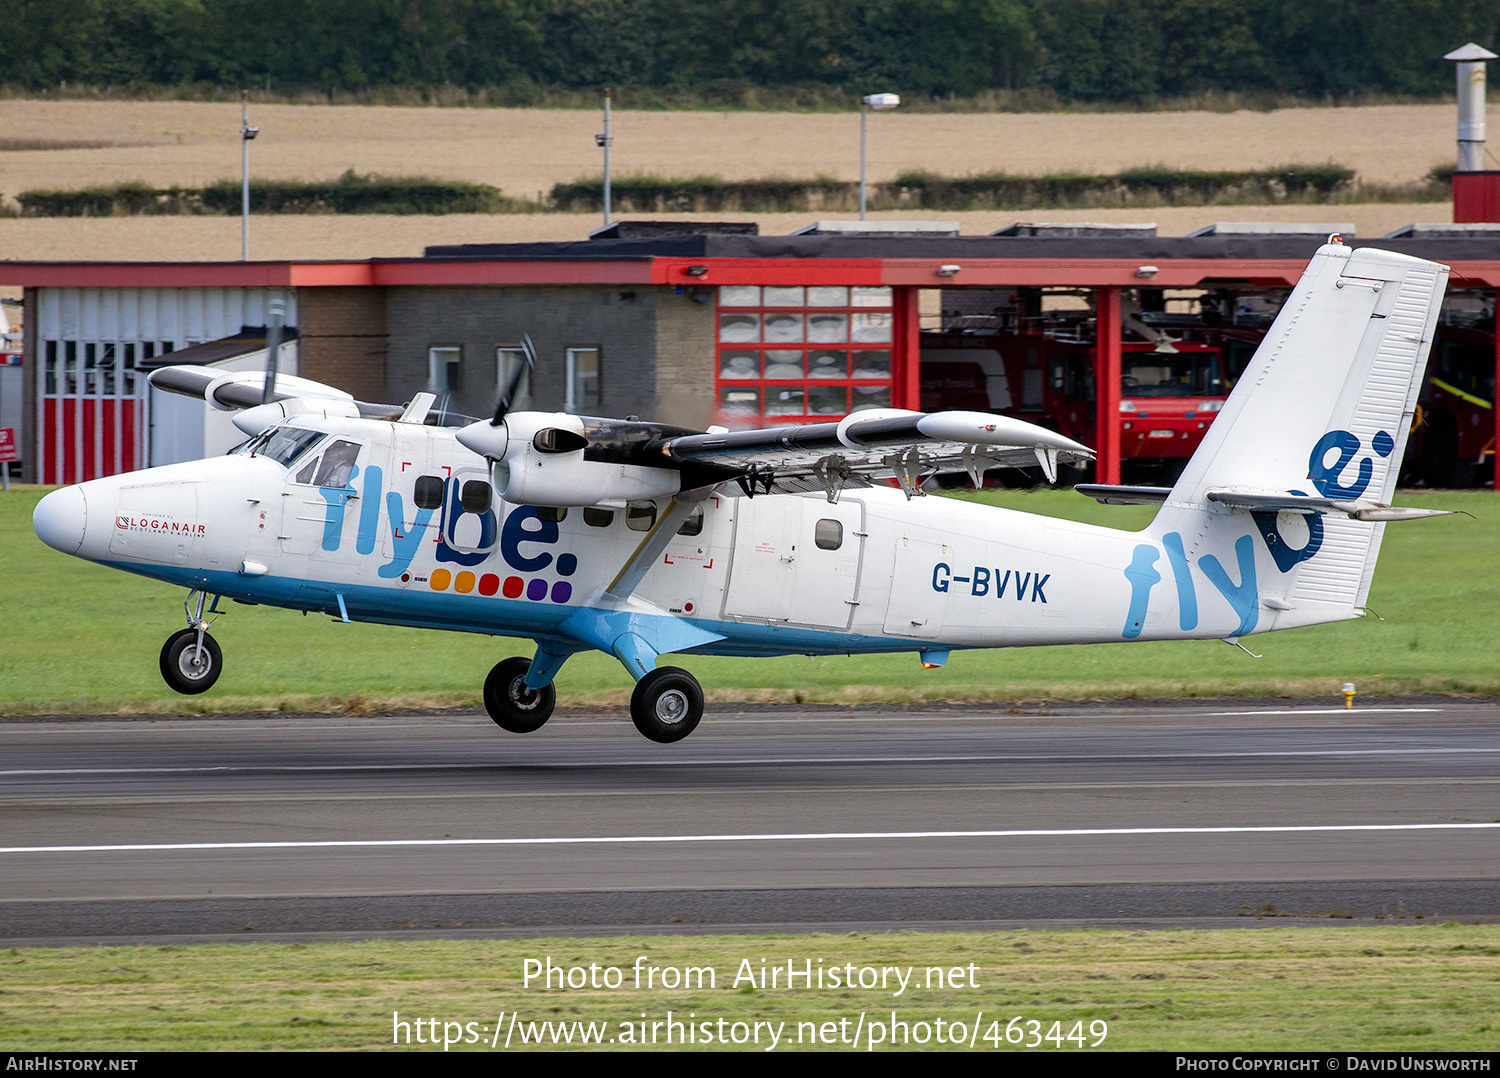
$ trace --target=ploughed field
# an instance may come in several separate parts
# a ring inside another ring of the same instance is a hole
[[[1361,183],[1412,184],[1453,157],[1455,116],[1452,104],[1236,112],[879,114],[870,120],[869,178],[876,183],[917,168],[954,176],[998,171],[1030,175],[1064,172],[1107,174],[1150,164],[1207,171],[1332,162],[1355,170]],[[250,120],[262,130],[251,146],[252,173],[266,179],[333,180],[348,170],[397,176],[419,175],[493,185],[515,199],[536,200],[556,184],[599,173],[603,161],[593,139],[602,119],[593,111],[254,104]],[[0,100],[0,197],[10,206],[18,192],[139,181],[154,187],[197,187],[240,175],[238,103]],[[851,113],[621,112],[614,113],[614,175],[717,176],[729,180],[820,175],[853,181],[858,175],[858,118]],[[252,232],[252,257],[298,259],[418,255],[426,244],[584,238],[599,220],[591,214],[258,218]],[[14,259],[238,259],[240,226],[231,217],[0,220],[0,253]],[[1444,203],[1362,204],[969,212],[882,213],[875,217],[958,220],[966,234],[982,234],[1018,219],[1155,221],[1163,234],[1182,234],[1217,219],[1354,222],[1360,236],[1377,236],[1409,222],[1448,220],[1452,211]],[[695,216],[759,221],[765,234],[783,234],[826,214],[716,214]]]

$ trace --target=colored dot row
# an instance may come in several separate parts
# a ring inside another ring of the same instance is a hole
[[[539,578],[527,582],[517,576],[508,576],[502,583],[498,575],[487,573],[480,576],[468,571],[461,571],[455,574],[446,569],[435,569],[429,577],[429,584],[433,591],[446,591],[451,586],[455,592],[466,594],[477,590],[482,596],[494,596],[499,590],[506,598],[517,599],[523,595],[531,601],[542,601],[548,597],[549,585],[547,581]],[[571,598],[572,590],[571,584],[566,581],[558,581],[550,585],[551,600],[556,603],[566,603]]]

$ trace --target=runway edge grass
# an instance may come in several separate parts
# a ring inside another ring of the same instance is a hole
[[[1002,931],[983,933],[851,933],[847,935],[671,936],[505,940],[236,944],[14,949],[0,953],[0,1049],[15,1051],[112,1051],[266,1049],[390,1049],[399,1016],[473,1024],[483,1035],[454,1049],[489,1050],[494,1025],[541,1023],[604,1023],[605,1037],[620,1038],[625,1025],[678,1020],[786,1023],[782,1047],[848,1049],[848,1044],[808,1045],[806,1023],[873,1021],[964,1023],[966,1035],[980,1014],[975,1047],[989,1050],[1013,1017],[1038,1020],[1043,1037],[1057,1021],[1064,1036],[1077,1023],[1108,1022],[1105,1050],[1493,1051],[1500,1047],[1500,1023],[1492,1006],[1500,970],[1500,926],[1449,923],[1331,928],[1279,927],[1150,931]],[[758,979],[763,965],[914,967],[917,980],[900,996],[893,989],[791,989],[734,982],[744,960]],[[523,960],[549,958],[559,966],[620,967],[622,987],[569,989],[522,984]],[[631,971],[638,957],[658,967],[712,966],[714,988],[634,988]],[[965,968],[964,987],[925,987],[926,967]],[[932,1041],[896,1047],[954,1048]],[[510,1049],[526,1047],[512,1030]]]
[[[1259,660],[1217,641],[1112,644],[954,652],[946,668],[928,672],[913,655],[754,659],[675,656],[668,660],[701,678],[711,703],[907,703],[950,700],[976,702],[1258,695],[1311,696],[1334,694],[1344,681],[1355,681],[1362,696],[1414,693],[1496,694],[1500,689],[1494,658],[1500,641],[1500,496],[1490,491],[1403,493],[1397,504],[1460,510],[1465,514],[1388,526],[1368,604],[1377,617],[1249,638]],[[225,652],[226,673],[210,693],[188,699],[168,691],[156,671],[160,642],[182,625],[180,590],[61,555],[42,546],[31,530],[31,510],[46,488],[30,487],[0,497],[0,573],[8,632],[0,661],[0,714],[205,713],[253,711],[362,711],[389,708],[478,707],[483,676],[504,656],[532,652],[530,641],[339,622],[334,619],[229,603],[213,629]],[[1152,508],[1101,506],[1069,490],[987,491],[953,495],[1047,515],[1131,529],[1147,525]],[[616,660],[599,653],[572,657],[557,680],[563,706],[624,705],[631,682]]]

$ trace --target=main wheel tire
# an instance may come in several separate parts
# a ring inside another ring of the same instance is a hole
[[[523,682],[531,664],[527,658],[513,657],[502,661],[492,668],[484,684],[483,697],[486,709],[493,721],[503,729],[513,733],[529,733],[538,729],[548,721],[555,707],[556,697],[555,686],[551,683],[538,690],[528,690]]]
[[[216,641],[207,633],[203,635],[201,652],[197,645],[198,630],[194,629],[183,629],[170,636],[161,649],[159,660],[160,670],[164,680],[174,691],[187,695],[201,694],[213,686],[222,672],[222,653]]]
[[[635,726],[645,737],[660,743],[670,743],[683,739],[695,729],[703,715],[704,699],[701,687],[693,676],[681,668],[663,667],[652,671],[638,681],[632,696],[631,711]]]

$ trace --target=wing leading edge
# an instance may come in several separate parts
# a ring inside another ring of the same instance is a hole
[[[729,432],[685,435],[664,440],[660,452],[681,466],[698,465],[730,472],[746,495],[823,490],[833,502],[845,486],[867,486],[876,481],[895,478],[909,497],[919,493],[924,480],[939,472],[967,472],[977,485],[989,468],[1041,466],[1049,481],[1055,480],[1057,465],[1087,462],[1095,455],[1087,447],[1046,428],[1012,418],[967,411],[928,413],[884,409],[853,413],[840,421]]]

